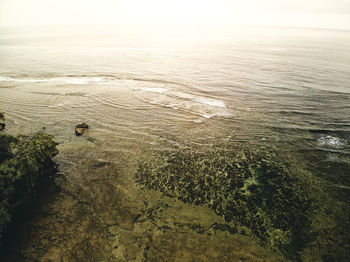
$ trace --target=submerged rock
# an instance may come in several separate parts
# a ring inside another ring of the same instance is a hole
[[[85,129],[83,128],[75,128],[75,132],[76,136],[80,136],[84,134],[85,133]]]
[[[85,123],[80,123],[82,124],[78,124],[75,129],[75,132],[76,136],[80,136],[84,134],[87,128],[88,130],[89,126],[89,125]]]
[[[78,128],[85,128],[85,129],[89,128],[89,125],[85,123],[80,123],[82,124],[79,124],[75,127]]]

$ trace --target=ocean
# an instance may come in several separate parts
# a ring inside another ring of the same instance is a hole
[[[348,252],[329,247],[316,251],[310,243],[298,248],[295,254],[289,257],[283,249],[269,244],[247,224],[238,224],[205,202],[187,201],[172,186],[169,190],[158,183],[156,187],[134,180],[141,162],[149,163],[156,160],[160,165],[183,150],[198,153],[204,159],[207,152],[248,150],[273,151],[277,159],[287,159],[285,165],[296,174],[302,173],[323,188],[315,193],[319,199],[337,207],[337,211],[323,213],[317,221],[325,220],[344,233],[331,245],[346,247],[350,222],[350,31],[286,28],[235,28],[225,31],[198,30],[193,32],[169,31],[165,33],[140,28],[90,27],[43,28],[0,28],[0,111],[6,115],[6,133],[15,134],[52,133],[56,138],[60,152],[56,159],[60,172],[38,202],[30,218],[19,231],[19,240],[14,241],[8,260],[25,261],[154,261],[206,261],[237,261],[239,254],[249,261],[286,259],[307,261],[309,255],[317,261],[348,258]],[[84,136],[78,137],[74,135],[74,127],[83,121],[91,126]],[[213,225],[225,225],[238,230],[234,234],[229,230],[213,229]],[[252,233],[243,234],[238,228],[247,227]],[[179,166],[190,166],[193,162],[183,162]],[[159,159],[159,154],[167,156]],[[319,212],[312,209],[311,214]]]

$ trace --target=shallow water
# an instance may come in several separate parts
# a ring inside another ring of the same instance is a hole
[[[225,224],[225,220],[208,207],[191,205],[156,191],[144,189],[135,183],[134,176],[139,160],[151,160],[153,152],[192,148],[215,148],[228,145],[272,149],[282,155],[295,158],[293,163],[323,181],[330,194],[344,205],[344,217],[349,217],[350,155],[350,33],[345,31],[251,29],[230,34],[215,35],[210,39],[198,35],[192,36],[174,35],[167,38],[138,31],[133,34],[109,28],[94,28],[90,30],[79,28],[67,29],[57,33],[33,29],[2,29],[0,37],[0,111],[6,114],[7,132],[13,134],[38,132],[45,126],[45,132],[54,134],[59,144],[60,153],[56,160],[60,166],[60,174],[38,205],[38,211],[23,229],[23,236],[16,253],[22,260],[65,261],[163,260],[167,256],[179,261],[195,259],[213,261],[236,260],[240,257],[253,261],[272,261],[274,255],[256,245],[254,239],[218,230],[210,234],[214,224]],[[91,126],[84,137],[74,137],[74,126],[84,121]],[[228,249],[233,251],[225,259]]]

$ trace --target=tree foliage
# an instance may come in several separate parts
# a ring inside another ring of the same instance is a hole
[[[21,135],[16,137],[6,134],[0,133],[0,244],[3,233],[11,221],[15,212],[28,202],[34,196],[35,190],[42,177],[51,173],[54,169],[55,165],[52,159],[58,152],[55,141],[52,135],[42,133],[38,133],[32,136],[27,136]]]

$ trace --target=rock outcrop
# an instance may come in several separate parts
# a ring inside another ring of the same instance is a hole
[[[89,125],[85,123],[80,123],[82,124],[78,124],[75,129],[75,132],[76,136],[80,136],[84,134],[87,128],[88,130],[89,126]]]

